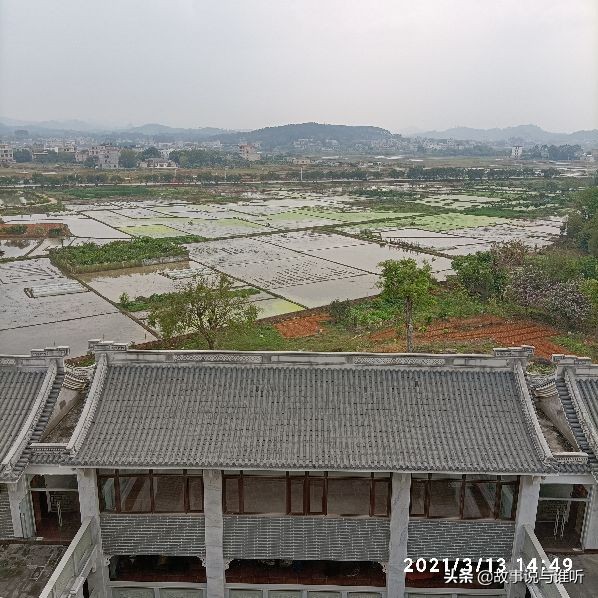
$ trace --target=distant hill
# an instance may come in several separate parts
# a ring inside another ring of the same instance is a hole
[[[160,124],[147,124],[140,126],[124,128],[117,128],[98,124],[94,124],[79,120],[49,121],[21,121],[13,119],[0,117],[0,133],[8,135],[13,133],[15,129],[27,129],[32,135],[65,137],[79,134],[94,135],[109,138],[127,137],[133,140],[141,140],[149,137],[164,141],[177,140],[191,141],[202,140],[215,135],[231,133],[230,130],[211,127],[206,127],[193,129],[189,128],[175,128]]]
[[[260,143],[262,147],[269,149],[288,146],[299,140],[304,139],[323,143],[329,140],[334,140],[342,145],[353,144],[362,141],[371,141],[391,137],[390,131],[379,127],[369,126],[357,126],[324,124],[309,122],[310,123],[290,124],[272,127],[268,127],[247,132],[240,132],[223,135],[215,135],[213,139],[232,144],[241,142]]]
[[[464,140],[470,140],[482,142],[494,142],[516,140],[541,144],[578,144],[588,147],[598,147],[598,130],[578,131],[571,133],[558,133],[545,131],[537,125],[529,124],[502,128],[480,129],[465,127],[456,127],[441,131],[431,131],[420,133],[419,136],[428,138],[441,139],[450,138]]]
[[[177,138],[186,137],[205,138],[217,135],[231,133],[231,131],[212,127],[190,128],[176,128],[156,123],[152,123],[120,130],[119,132],[126,133],[139,134],[149,136],[177,136]]]

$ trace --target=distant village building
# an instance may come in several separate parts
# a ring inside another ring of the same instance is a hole
[[[96,146],[92,146],[89,150],[89,157],[96,157],[98,167],[102,169],[115,169],[119,168],[120,149],[116,147],[108,145],[100,145]]]
[[[511,147],[511,157],[514,159],[521,159],[523,154],[523,146],[519,145],[518,145]]]
[[[261,156],[257,149],[255,145],[246,143],[248,144],[239,144],[239,151],[241,158],[251,162],[260,160]]]
[[[290,160],[293,165],[306,166],[311,164],[311,160],[308,158],[303,157],[299,158],[291,158]]]
[[[0,164],[11,164],[15,162],[13,154],[13,149],[11,145],[5,144],[0,144]]]
[[[140,162],[140,168],[157,169],[176,169],[176,164],[172,160],[161,158],[149,158],[145,160]]]

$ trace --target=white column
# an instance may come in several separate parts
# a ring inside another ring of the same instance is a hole
[[[407,552],[410,496],[411,474],[393,473],[392,478],[391,512],[390,517],[390,528],[389,561],[386,569],[387,573],[387,598],[404,598],[405,586],[405,576],[404,569]]]
[[[586,522],[583,543],[584,550],[594,550],[598,549],[598,485],[594,485],[592,489],[590,500],[585,507],[588,511],[586,515]]]
[[[517,507],[515,535],[512,558],[513,563],[521,556],[521,551],[523,546],[524,532],[523,526],[528,525],[535,526],[537,513],[540,489],[540,477],[536,476],[523,476],[520,482],[518,502]],[[519,583],[509,587],[508,594],[509,598],[521,598],[525,597],[526,587],[524,583]]]
[[[222,476],[220,471],[203,470],[204,494],[205,536],[206,557],[205,562],[207,585],[207,598],[224,598],[225,588],[225,567],[223,553],[223,520],[222,497]]]
[[[20,503],[29,491],[27,485],[26,475],[22,475],[18,482],[7,484],[8,494],[12,521],[14,537],[21,538],[23,537],[23,532],[20,508]]]
[[[109,574],[107,565],[103,553],[101,537],[99,510],[99,502],[96,473],[94,469],[77,469],[77,476],[80,508],[81,520],[91,517],[95,522],[97,554],[91,572],[88,577],[89,589],[97,592],[98,598],[105,598],[108,594],[108,588]]]

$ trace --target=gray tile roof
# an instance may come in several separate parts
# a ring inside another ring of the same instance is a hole
[[[598,469],[598,460],[592,449],[582,428],[577,414],[574,408],[572,399],[564,378],[561,376],[556,379],[556,386],[560,401],[563,407],[563,411],[571,428],[573,434],[581,451],[585,452],[588,456],[588,462],[584,464],[566,463],[559,463],[558,468],[561,473],[587,473]],[[594,395],[598,401],[598,393]]]
[[[108,364],[98,401],[83,429],[87,430],[73,463],[90,466],[104,466],[237,468],[436,471],[507,473],[538,473],[552,471],[537,443],[529,416],[525,413],[515,373],[507,368],[359,366],[230,363],[155,363],[130,360]]]
[[[13,367],[0,367],[0,462],[6,456],[21,431],[41,388],[46,372],[40,371],[23,370]]]
[[[592,377],[582,377],[575,375],[574,380],[579,392],[579,396],[587,414],[588,422],[584,422],[586,426],[585,434],[586,442],[590,451],[596,453],[596,447],[598,447],[598,378]],[[594,453],[594,463],[596,463]]]

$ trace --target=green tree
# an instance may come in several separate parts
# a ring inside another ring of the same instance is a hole
[[[89,168],[94,168],[97,166],[98,162],[97,156],[88,156],[83,163],[84,167]]]
[[[15,162],[19,163],[32,162],[32,155],[30,150],[24,148],[22,149],[15,149],[13,152],[13,157]]]
[[[138,158],[137,154],[134,150],[128,149],[124,149],[120,152],[119,161],[119,166],[123,168],[135,168],[138,163]]]
[[[158,324],[163,335],[167,338],[180,334],[191,332],[203,337],[210,351],[214,349],[224,330],[240,330],[253,324],[257,317],[257,308],[233,289],[233,281],[222,273],[216,280],[205,276],[198,277],[184,286],[181,291],[172,294],[169,301],[157,306],[150,311],[149,322],[152,327]]]
[[[413,317],[414,309],[422,308],[433,300],[431,292],[436,284],[431,274],[431,267],[428,263],[419,268],[415,260],[411,259],[403,260],[386,260],[379,264],[382,268],[381,278],[377,285],[382,289],[381,297],[397,309],[397,314],[402,311],[406,333],[408,353],[413,351]]]
[[[160,152],[156,147],[152,146],[142,151],[139,157],[140,157],[141,160],[145,160],[149,158],[160,158],[161,156]]]

